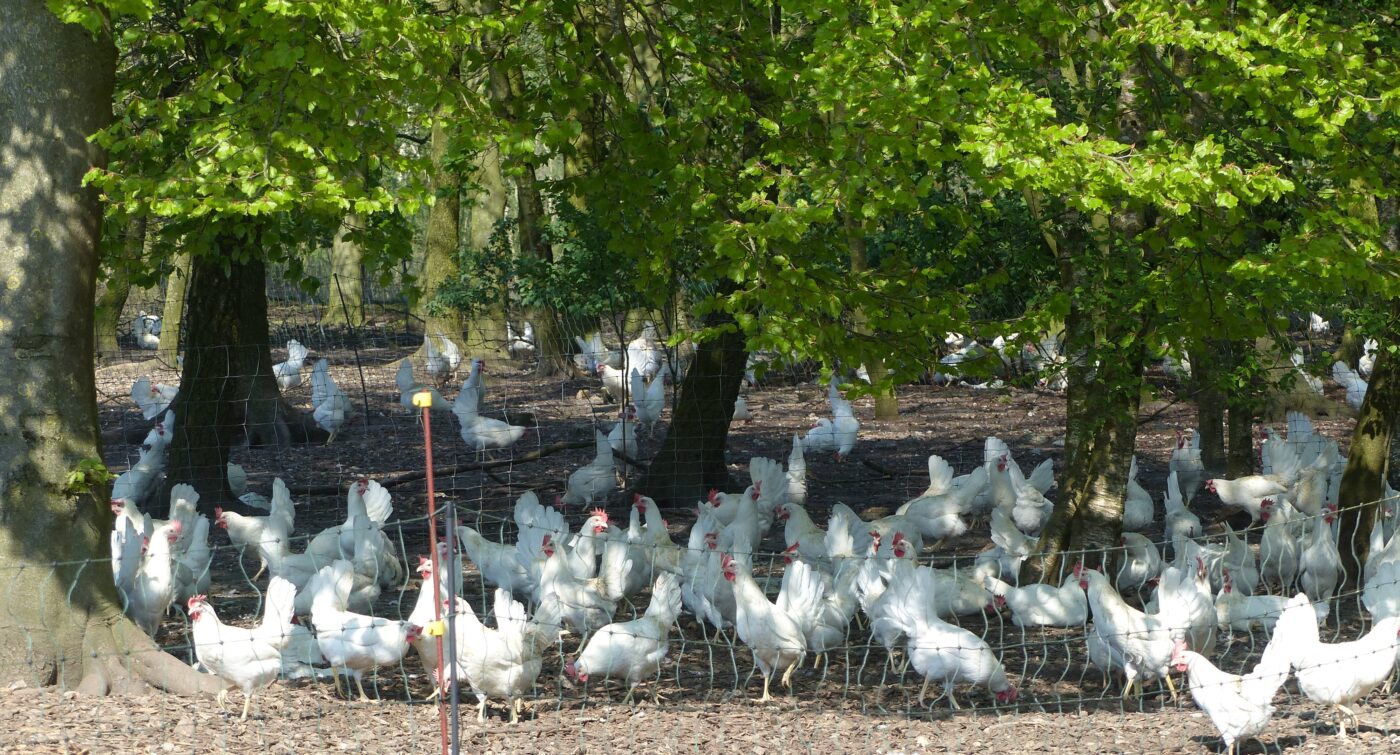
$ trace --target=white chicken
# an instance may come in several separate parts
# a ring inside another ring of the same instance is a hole
[[[407,622],[358,614],[347,610],[354,577],[349,561],[339,560],[319,570],[305,589],[313,594],[310,613],[319,650],[335,672],[336,692],[341,692],[340,673],[347,672],[352,676],[363,701],[370,701],[361,681],[364,673],[380,666],[396,663],[402,659],[412,644],[422,634],[422,628]],[[348,697],[348,687],[343,693]]]
[[[626,457],[635,460],[639,458],[639,448],[636,430],[637,413],[635,405],[629,404],[623,408],[620,420],[613,426],[608,435],[608,442],[613,451],[614,466],[619,473],[624,473],[627,464]]]
[[[248,475],[242,466],[229,461],[226,465],[226,476],[230,492],[242,503],[247,506],[265,511],[270,511],[271,502],[268,497],[248,489]]]
[[[647,428],[649,437],[654,435],[656,426],[665,408],[666,388],[663,377],[657,376],[648,383],[644,381],[642,374],[635,366],[630,373],[630,399],[635,408],[638,423]]]
[[[1193,429],[1188,439],[1180,430],[1176,431],[1176,443],[1169,460],[1168,468],[1170,473],[1176,473],[1180,486],[1180,492],[1184,502],[1189,504],[1194,498],[1201,486],[1205,476],[1205,472],[1200,445],[1200,436],[1198,431]]]
[[[619,575],[609,570],[602,571],[598,577],[580,578],[570,569],[567,551],[549,535],[544,535],[540,547],[546,559],[541,567],[534,596],[540,610],[546,610],[570,630],[585,636],[611,622],[624,592],[624,582],[609,581]],[[623,561],[626,570],[630,570],[630,561]],[[621,576],[625,581],[625,572]]]
[[[406,620],[412,625],[436,629],[431,624],[445,613],[448,585],[447,580],[441,580],[440,573],[446,569],[441,560],[436,573],[432,559],[421,555],[417,572],[421,578],[418,595],[413,608]],[[459,663],[443,663],[442,675],[439,674],[439,661],[445,660],[439,650],[443,642],[440,635],[421,634],[411,644],[417,653],[427,676],[434,680],[434,690],[426,699],[431,700],[440,695],[443,687],[442,679],[465,681],[465,672]],[[434,590],[435,579],[437,583],[438,590]]]
[[[480,456],[485,450],[510,448],[528,432],[528,427],[511,425],[504,421],[482,416],[478,413],[479,393],[464,385],[452,405],[452,411],[460,423],[460,432],[464,442]],[[609,466],[611,472],[611,460]]]
[[[1400,615],[1400,563],[1388,562],[1378,566],[1376,570],[1365,582],[1362,594],[1362,603],[1375,622],[1380,620]]]
[[[520,329],[516,329],[515,324],[507,320],[507,352],[512,359],[528,359],[536,353],[536,341],[533,323],[529,321],[524,321]]]
[[[617,482],[613,461],[612,450],[608,437],[595,431],[595,457],[593,461],[570,474],[567,480],[566,489],[560,500],[567,505],[591,505],[595,500],[603,501],[616,490]]]
[[[1286,499],[1280,498],[1276,504],[1273,498],[1261,502],[1260,520],[1264,526],[1259,545],[1260,577],[1262,583],[1283,595],[1291,594],[1298,575],[1301,548],[1299,542],[1303,533],[1299,524],[1294,519],[1297,513]]]
[[[134,382],[131,391],[132,398],[140,410],[144,419],[149,420],[156,418],[165,412],[178,394],[178,387],[159,383],[153,383],[148,376],[143,375]]]
[[[1358,371],[1350,369],[1344,362],[1338,361],[1332,364],[1332,376],[1346,391],[1346,403],[1355,411],[1359,412],[1364,401],[1368,388],[1368,384]]]
[[[489,540],[474,528],[466,525],[459,525],[456,529],[457,542],[478,571],[487,586],[502,588],[514,594],[528,594],[533,586],[529,572],[518,557],[518,547]]]
[[[1250,631],[1256,626],[1271,635],[1278,619],[1287,605],[1289,598],[1273,595],[1245,595],[1235,590],[1230,572],[1226,570],[1223,576],[1223,584],[1215,602],[1218,630],[1223,631]],[[1325,604],[1315,605],[1316,618],[1319,623],[1324,622],[1329,612]]]
[[[944,685],[944,692],[954,710],[960,708],[953,693],[954,683],[965,682],[975,685],[985,684],[1000,704],[1014,702],[1018,691],[1009,681],[1003,666],[986,642],[968,630],[946,623],[933,613],[935,598],[935,577],[930,567],[918,567],[910,580],[893,580],[887,590],[893,597],[885,614],[880,621],[894,624],[908,639],[907,648],[910,664],[925,680],[918,699],[922,706],[930,683],[936,679]]]
[[[226,531],[231,542],[240,552],[240,558],[250,552],[257,553],[259,543],[267,542],[269,549],[288,550],[295,520],[295,508],[286,484],[281,478],[274,478],[269,514],[264,516],[247,516],[219,508],[215,508],[215,524]],[[269,565],[260,555],[260,567],[251,579],[256,580]]]
[[[302,371],[309,352],[298,340],[293,339],[288,341],[286,345],[288,356],[287,360],[273,365],[272,371],[280,389],[285,391],[298,386],[303,382]]]
[[[626,393],[628,387],[627,375],[624,371],[606,363],[599,363],[595,369],[602,382],[606,396],[613,401],[620,401]]]
[[[564,667],[565,674],[577,682],[587,682],[596,677],[601,679],[620,678],[628,688],[624,703],[632,701],[637,686],[644,680],[655,678],[669,649],[669,634],[678,617],[681,607],[681,597],[678,576],[663,572],[657,578],[652,590],[651,601],[643,617],[627,622],[608,624],[593,634],[575,660]],[[654,701],[659,702],[659,693],[654,693]]]
[[[1310,544],[1303,550],[1299,558],[1299,583],[1303,591],[1315,603],[1329,604],[1339,588],[1341,579],[1341,563],[1336,541],[1331,526],[1337,516],[1335,504],[1328,504],[1321,519],[1313,522]]]
[[[1007,608],[1012,613],[1012,623],[1018,627],[1041,626],[1064,627],[1081,626],[1086,622],[1088,614],[1088,604],[1081,580],[1072,573],[1067,573],[1059,587],[1047,584],[1034,584],[1023,587],[1016,587],[997,579],[989,578],[984,581],[986,589],[995,595],[997,606]]]
[[[725,553],[721,559],[724,578],[733,585],[736,608],[735,629],[740,638],[751,650],[764,680],[764,693],[759,702],[771,701],[770,687],[771,677],[776,670],[783,669],[782,683],[791,691],[791,675],[807,653],[807,634],[817,622],[822,611],[823,586],[815,570],[801,561],[794,562],[784,571],[782,587],[775,603],[770,601],[753,578],[751,566],[746,557],[741,554],[737,559]]]
[[[430,379],[439,389],[453,383],[462,358],[458,345],[444,334],[440,333],[424,333],[424,369]]]
[[[177,540],[177,549],[174,553],[172,600],[176,602],[184,601],[193,596],[207,591],[211,578],[210,568],[213,555],[208,536],[210,524],[208,518],[202,515],[193,517],[193,523],[188,529],[189,536],[181,542]]]
[[[1175,689],[1169,675],[1169,665],[1174,645],[1170,627],[1161,616],[1146,614],[1126,604],[1101,572],[1090,569],[1080,569],[1078,575],[1087,585],[1086,589],[1093,622],[1088,638],[1090,659],[1095,665],[1123,670],[1125,690],[1130,691],[1147,680],[1164,679],[1175,697]]]
[[[1164,495],[1164,504],[1165,518],[1164,533],[1168,542],[1175,542],[1178,537],[1189,539],[1201,536],[1204,530],[1199,518],[1188,509],[1182,495],[1177,471],[1171,471],[1167,478],[1167,489]]]
[[[913,522],[924,538],[936,540],[935,549],[946,539],[960,536],[968,530],[969,525],[961,516],[972,510],[972,501],[983,492],[987,483],[987,472],[984,466],[976,469],[963,480],[960,485],[954,485],[953,467],[938,455],[930,455],[927,460],[930,484],[921,495],[907,502],[896,511],[896,515],[903,515]]]
[[[282,668],[282,653],[292,638],[292,624],[296,587],[286,580],[275,578],[269,584],[265,598],[264,617],[258,626],[249,629],[223,624],[203,594],[188,598],[187,607],[192,626],[192,642],[196,656],[202,666],[240,689],[244,695],[244,705],[240,720],[246,720],[255,691],[266,687],[276,680]],[[222,689],[217,698],[221,708],[225,705],[228,689]]]
[[[126,595],[126,612],[138,626],[153,638],[173,598],[174,582],[174,546],[182,531],[182,523],[178,520],[172,520],[157,527],[149,534],[147,545],[139,566],[132,575],[130,591]]]
[[[1275,626],[1272,642],[1281,644],[1288,652],[1299,690],[1312,701],[1330,706],[1338,712],[1338,738],[1346,739],[1346,719],[1351,718],[1354,727],[1358,724],[1357,715],[1349,706],[1364,697],[1388,678],[1395,667],[1400,616],[1378,620],[1366,635],[1355,641],[1331,644],[1320,642],[1314,609],[1306,595],[1300,593],[1292,598]]]
[[[804,449],[800,435],[794,433],[792,449],[788,458],[788,466],[786,471],[787,485],[787,499],[791,502],[801,505],[806,505],[808,489],[807,491],[806,469]]]
[[[1162,560],[1155,544],[1147,537],[1139,533],[1125,531],[1120,538],[1121,551],[1114,555],[1118,565],[1114,581],[1115,587],[1122,593],[1129,594],[1137,592],[1151,580],[1159,576],[1162,569]]]
[[[835,375],[829,383],[828,398],[832,413],[832,419],[820,418],[817,426],[810,429],[802,439],[804,449],[816,451],[833,453],[837,461],[843,461],[851,452],[857,440],[860,423],[855,418],[852,404],[841,395]]]
[[[731,421],[742,422],[746,424],[750,423],[753,418],[744,396],[740,393],[735,399],[731,416]]]
[[[139,348],[145,350],[155,350],[159,348],[160,340],[159,336],[162,329],[162,317],[149,315],[144,311],[138,311],[136,318],[131,322],[131,331]]]
[[[314,364],[311,376],[311,401],[314,422],[329,434],[326,444],[333,442],[341,428],[354,414],[354,406],[348,397],[338,387],[328,372],[328,360],[320,359]]]
[[[430,394],[430,411],[439,412],[450,412],[453,407],[435,388],[421,384],[414,379],[412,362],[406,358],[400,361],[395,380],[396,386],[399,391],[401,405],[410,413],[418,414],[421,410],[414,406],[414,397],[417,393],[425,391]]]
[[[1273,714],[1272,700],[1287,678],[1290,669],[1287,651],[1276,640],[1266,646],[1260,661],[1249,674],[1241,676],[1222,672],[1204,656],[1188,649],[1186,642],[1178,641],[1174,646],[1172,664],[1177,671],[1187,673],[1193,700],[1198,707],[1205,711],[1222,736],[1227,753],[1234,753],[1237,743],[1256,736],[1264,730]]]
[[[457,659],[478,701],[478,722],[484,722],[488,697],[505,697],[513,723],[518,722],[523,702],[521,696],[533,686],[541,669],[544,650],[558,637],[557,617],[548,605],[541,605],[533,618],[528,616],[524,606],[505,591],[498,588],[494,594],[493,612],[497,624],[495,628],[485,627],[465,600],[458,598],[456,603],[455,644]]]
[[[590,374],[596,373],[599,366],[605,363],[614,367],[620,367],[622,363],[620,351],[610,350],[604,345],[600,331],[594,331],[586,337],[575,336],[574,340],[579,345],[579,351],[575,358],[575,363],[581,371]]]
[[[1138,470],[1137,456],[1133,455],[1131,459],[1122,523],[1122,530],[1130,532],[1139,532],[1150,526],[1154,519],[1154,506],[1152,498],[1137,480]]]
[[[1287,486],[1269,476],[1259,475],[1251,475],[1231,480],[1212,478],[1205,481],[1205,489],[1219,497],[1223,505],[1248,512],[1254,521],[1258,520],[1260,512],[1260,503],[1267,498],[1276,498],[1288,492]]]

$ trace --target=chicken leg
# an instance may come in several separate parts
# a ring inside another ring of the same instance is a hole
[[[226,710],[225,706],[228,694],[227,688],[219,690],[216,696],[216,700],[218,703],[221,711]]]
[[[792,688],[791,676],[793,672],[800,663],[800,659],[789,665],[782,678],[782,682],[791,692]]]
[[[477,708],[478,710],[478,715],[477,719],[479,723],[485,723],[486,718],[485,713],[487,702],[485,697],[482,697],[479,701]]]
[[[764,690],[763,695],[758,702],[768,702],[772,700],[770,692],[770,678],[766,674],[764,677]]]
[[[922,685],[917,702],[922,706],[925,700],[928,687],[930,683],[930,679],[926,676]]]
[[[380,700],[370,698],[365,692],[360,678],[356,675],[355,680],[357,688],[360,694],[360,698],[361,702],[378,703]]]
[[[246,721],[252,699],[252,694],[245,694],[245,701],[240,721]]]
[[[332,668],[332,676],[337,695],[347,699],[349,698],[348,689],[348,684],[344,690],[342,690],[341,672],[343,670],[339,668]]]

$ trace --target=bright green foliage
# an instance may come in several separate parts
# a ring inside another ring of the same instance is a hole
[[[115,123],[95,138],[108,150],[110,165],[88,177],[103,192],[113,216],[145,215],[157,220],[167,250],[173,245],[202,252],[210,235],[240,229],[248,239],[238,254],[286,264],[296,278],[302,265],[294,250],[305,242],[327,239],[348,210],[371,218],[367,265],[384,265],[407,250],[402,224],[385,223],[385,216],[412,212],[424,196],[421,165],[397,134],[415,129],[415,112],[442,92],[434,83],[446,69],[433,19],[408,0],[321,0],[314,2],[270,2],[266,0],[197,0],[188,3],[160,2],[116,24],[121,63]],[[391,188],[381,177],[397,173],[410,179]],[[132,10],[132,3],[118,3],[112,10]]]

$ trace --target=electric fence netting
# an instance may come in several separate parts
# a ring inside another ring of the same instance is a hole
[[[1260,664],[1287,597],[1305,589],[1315,594],[1321,643],[1355,642],[1400,610],[1400,556],[1395,499],[1380,501],[1366,575],[1350,582],[1341,573],[1335,529],[1343,513],[1277,493],[1247,517],[1202,490],[1185,510],[1203,524],[1180,537],[1162,504],[1177,430],[1190,431],[1192,412],[1166,401],[1139,429],[1137,479],[1152,504],[1148,523],[1115,550],[1064,553],[1061,579],[1037,593],[1010,586],[1056,491],[1032,468],[1063,463],[1063,398],[1042,388],[921,384],[900,387],[900,418],[875,423],[868,397],[852,402],[861,425],[855,447],[838,460],[815,435],[798,463],[792,442],[833,412],[815,367],[774,356],[740,390],[749,418],[731,422],[726,455],[732,484],[705,499],[660,510],[632,493],[665,435],[688,359],[685,348],[664,350],[634,378],[616,369],[652,359],[627,345],[649,334],[659,346],[671,331],[665,313],[561,324],[579,347],[560,357],[572,371],[540,378],[541,352],[523,313],[514,313],[507,343],[425,348],[422,329],[388,291],[371,295],[364,326],[323,328],[316,303],[272,291],[276,370],[287,405],[321,417],[327,375],[347,400],[332,443],[231,444],[224,488],[242,500],[215,508],[186,486],[162,487],[168,447],[216,428],[167,426],[161,406],[140,407],[131,387],[145,376],[147,401],[170,401],[180,367],[137,347],[145,324],[122,336],[122,355],[97,371],[106,462],[119,478],[111,559],[47,567],[110,572],[128,613],[172,656],[230,681],[226,697],[98,700],[33,684],[8,689],[3,741],[32,749],[374,751],[863,751],[1149,751],[1214,748],[1220,735],[1189,699],[1236,687],[1230,676],[1186,680],[1177,639],[1228,674],[1246,674]],[[1359,644],[1325,656],[1338,674],[1380,674],[1375,693],[1349,706],[1352,746],[1388,748],[1398,713],[1388,686],[1396,648],[1393,630],[1384,657]],[[1270,749],[1337,748],[1335,712],[1285,682],[1260,737]],[[928,490],[934,453],[958,476],[940,496],[1004,472],[985,439],[999,437],[1032,488],[999,502],[996,480],[952,510],[900,507]],[[1293,450],[1299,466],[1341,474],[1324,438],[1346,441],[1351,421],[1325,419]],[[490,353],[476,379],[473,358]],[[38,600],[71,599],[55,589]]]

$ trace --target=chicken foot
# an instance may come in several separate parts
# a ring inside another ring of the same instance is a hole
[[[485,713],[487,702],[486,698],[482,697],[477,705],[478,713],[477,719],[479,723],[485,723],[486,719]]]
[[[766,674],[764,677],[764,689],[763,696],[757,701],[761,703],[770,701],[773,699],[770,693],[770,677]]]
[[[242,714],[240,717],[240,721],[246,721],[250,706],[253,697],[252,694],[245,694],[245,702],[243,708]]]
[[[791,692],[792,688],[791,675],[800,663],[801,659],[793,662],[786,670],[782,678],[782,682]]]
[[[378,704],[379,700],[370,698],[364,690],[361,679],[359,677],[355,677],[355,682],[360,695],[360,700],[363,702]]]
[[[1350,719],[1352,723],[1353,731],[1358,731],[1360,724],[1358,715],[1351,709],[1345,705],[1338,704],[1334,706],[1338,713],[1338,738],[1342,740],[1347,740],[1346,727],[1346,719]]]

